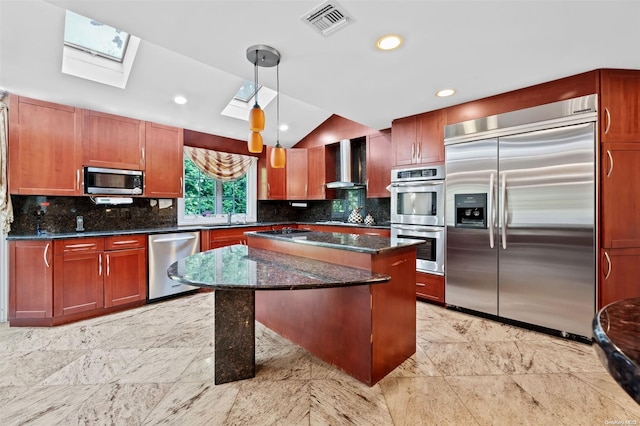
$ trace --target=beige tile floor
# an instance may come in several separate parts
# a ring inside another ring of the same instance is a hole
[[[618,387],[602,367],[591,346],[560,339],[417,302],[417,353],[375,386],[365,386],[256,323],[257,371],[255,379],[215,386],[212,379],[213,293],[203,293],[112,315],[54,328],[9,328],[7,323],[0,324],[0,425],[213,425],[447,425],[549,425],[640,425],[640,407]]]

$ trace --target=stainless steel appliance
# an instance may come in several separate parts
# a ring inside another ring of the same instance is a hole
[[[400,238],[419,239],[425,241],[425,244],[417,246],[417,252],[416,267],[418,271],[442,275],[444,274],[444,177],[444,165],[435,166],[419,166],[391,170],[391,238]]]
[[[445,129],[446,187],[446,304],[584,337],[591,336],[591,322],[595,312],[596,270],[595,178],[597,161],[595,148],[596,108],[596,95],[592,95],[482,119],[449,125]]]
[[[200,231],[193,232],[184,232],[164,234],[154,234],[148,236],[148,247],[149,253],[148,266],[149,270],[148,279],[148,293],[147,300],[151,301],[198,289],[197,287],[186,285],[170,279],[167,274],[167,270],[171,264],[183,258],[187,257],[200,251]]]
[[[143,171],[89,167],[84,167],[84,185],[86,194],[113,195],[141,195],[143,192]]]

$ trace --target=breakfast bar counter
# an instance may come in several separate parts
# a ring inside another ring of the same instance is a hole
[[[307,231],[305,240],[295,233],[285,235],[266,232],[247,232],[248,245],[233,245],[196,254],[172,264],[168,271],[170,278],[184,283],[215,289],[215,384],[255,377],[255,319],[327,362],[368,385],[374,384],[415,353],[415,271],[416,241],[394,241],[381,237],[347,235],[342,245],[338,234]]]

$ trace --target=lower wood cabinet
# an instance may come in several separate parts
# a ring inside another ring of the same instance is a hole
[[[323,232],[330,232],[345,233],[363,235],[379,236],[389,238],[390,236],[390,229],[382,228],[373,228],[352,226],[335,225],[306,224],[302,225],[298,228],[312,231]]]
[[[246,235],[245,237],[244,232],[268,230],[273,228],[270,226],[258,226],[254,227],[237,227],[225,229],[219,229],[201,230],[201,251],[205,251],[221,247],[238,244],[246,244],[247,240]]]
[[[600,271],[599,300],[597,310],[615,301],[623,299],[640,297],[640,284],[637,278],[640,274],[640,248],[628,248],[624,249],[601,249],[600,264]]]
[[[78,320],[107,313],[122,307],[131,307],[144,304],[146,299],[146,235],[125,235],[121,236],[38,241],[9,241],[9,321],[11,326],[50,326]]]
[[[419,272],[416,272],[416,293],[417,297],[433,302],[444,304],[445,280],[443,276]]]

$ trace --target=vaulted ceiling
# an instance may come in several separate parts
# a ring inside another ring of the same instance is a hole
[[[0,88],[17,94],[152,121],[243,140],[249,135],[246,122],[219,114],[244,81],[253,79],[253,65],[246,59],[246,49],[253,44],[265,44],[280,50],[281,121],[291,128],[279,136],[283,145],[289,148],[334,113],[372,128],[389,128],[393,119],[436,109],[594,69],[606,67],[639,69],[640,1],[462,1],[340,0],[335,4],[351,18],[350,24],[324,37],[300,18],[323,1],[317,0],[269,1],[212,1],[166,0],[162,1],[72,0],[1,0],[0,5]],[[142,39],[129,81],[123,90],[61,73],[65,8],[131,33]],[[380,52],[373,46],[377,38],[384,33],[400,33],[406,42],[394,52]],[[275,101],[265,108],[267,124],[264,134],[266,144],[275,144]],[[276,69],[260,69],[260,84],[276,89]],[[435,91],[451,87],[458,91],[450,98],[436,98]],[[189,98],[187,105],[177,105],[171,100],[179,93]]]

